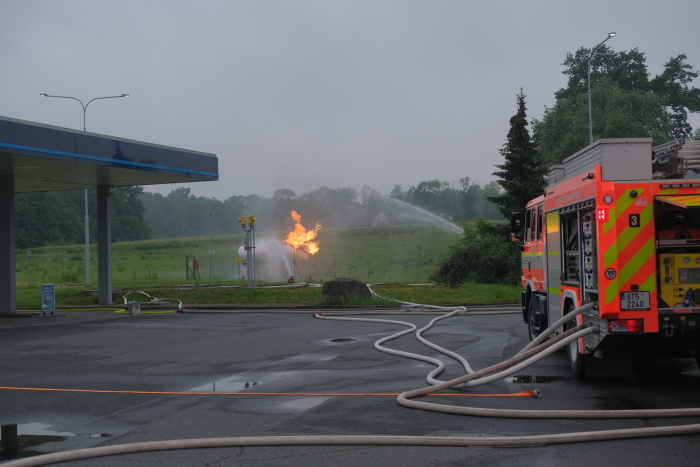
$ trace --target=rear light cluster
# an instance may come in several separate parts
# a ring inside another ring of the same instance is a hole
[[[643,332],[643,320],[639,319],[624,319],[622,320],[612,320],[608,322],[608,331],[611,333],[634,333]]]

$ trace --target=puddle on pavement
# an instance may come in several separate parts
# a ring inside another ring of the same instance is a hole
[[[244,401],[240,400],[233,400],[229,406],[229,410],[244,413],[248,413],[272,415],[287,415],[300,413],[314,408],[319,406],[333,397],[327,396],[306,396],[302,397],[286,396],[273,396],[266,398],[255,398]]]
[[[219,380],[190,389],[186,392],[215,392],[226,393],[245,392],[246,390],[255,388],[264,381],[258,381],[256,377],[251,374],[251,378],[245,379],[234,377]]]
[[[302,397],[300,398],[288,397],[278,403],[267,404],[266,410],[272,413],[283,413],[285,414],[302,412],[318,406],[327,401],[331,397]]]
[[[520,384],[523,383],[532,383],[537,384],[548,383],[564,379],[560,377],[548,376],[519,375],[514,375],[506,378],[505,380],[510,383]]]
[[[1,438],[2,448],[0,460],[4,460],[29,457],[54,451],[57,449],[45,449],[44,445],[51,443],[63,442],[69,439],[82,438],[101,438],[111,436],[107,434],[99,433],[79,434],[67,431],[57,431],[47,424],[38,422],[22,424],[16,424],[16,438],[15,442],[8,438],[4,439]],[[14,425],[3,425],[2,435],[7,436],[15,430],[8,428]]]

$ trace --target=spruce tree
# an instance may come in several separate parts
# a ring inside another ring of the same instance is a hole
[[[517,96],[517,112],[510,120],[510,129],[507,135],[507,141],[499,152],[505,159],[504,163],[496,166],[499,170],[492,174],[500,179],[496,181],[504,191],[497,196],[489,197],[489,201],[497,205],[500,211],[506,218],[510,218],[510,212],[514,209],[523,209],[528,201],[542,194],[543,188],[542,176],[545,170],[541,155],[537,146],[530,136],[527,119],[525,97],[522,88]]]

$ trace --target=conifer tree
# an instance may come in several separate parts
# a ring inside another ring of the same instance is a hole
[[[504,163],[496,166],[499,170],[492,174],[500,179],[496,181],[504,191],[500,194],[487,199],[496,204],[503,215],[509,219],[511,210],[524,208],[528,201],[542,194],[543,186],[542,176],[545,169],[540,152],[536,144],[530,136],[527,119],[525,97],[522,88],[517,96],[517,112],[510,120],[510,129],[507,135],[507,141],[499,152],[505,159]]]

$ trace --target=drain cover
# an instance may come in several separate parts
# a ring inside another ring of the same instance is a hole
[[[333,338],[335,339],[331,339],[330,342],[339,343],[353,342],[354,340],[355,339],[347,338]]]

